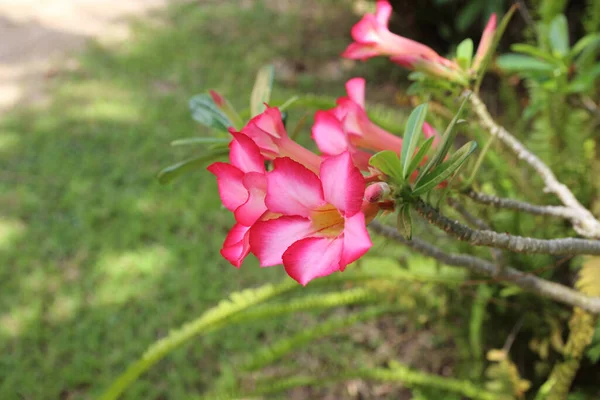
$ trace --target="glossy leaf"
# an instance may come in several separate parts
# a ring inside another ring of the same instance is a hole
[[[412,238],[412,218],[410,212],[410,205],[404,202],[400,207],[398,211],[397,218],[397,231],[405,238],[409,240]]]
[[[562,57],[566,55],[569,51],[569,42],[568,23],[566,18],[563,14],[559,14],[551,21],[548,34],[548,38],[552,49],[555,54]]]
[[[412,157],[415,151],[418,141],[422,134],[422,128],[427,112],[428,107],[427,102],[416,107],[411,113],[407,121],[403,140],[400,160],[402,165],[402,174],[405,179],[410,174],[409,169]]]
[[[440,164],[424,177],[421,182],[417,185],[413,191],[413,195],[417,196],[425,193],[431,190],[447,179],[456,171],[460,168],[472,152],[476,149],[477,145],[475,141],[470,141],[454,153],[448,160],[441,164]]]
[[[209,94],[200,94],[192,97],[189,101],[189,106],[193,119],[205,126],[222,131],[228,132],[228,127],[233,126],[233,124],[229,118],[222,112],[214,102],[212,98]]]
[[[457,60],[459,64],[463,69],[469,69],[473,55],[473,49],[474,47],[472,39],[468,38],[460,43],[457,48],[456,55]]]
[[[431,147],[435,139],[436,138],[432,136],[425,141],[420,147],[417,153],[411,161],[406,177],[410,176],[418,167],[421,163],[427,154]]]
[[[268,103],[270,99],[274,77],[274,65],[268,65],[261,68],[258,73],[255,82],[251,95],[250,105],[251,115],[255,116],[261,113],[265,110],[265,103]]]
[[[161,184],[167,184],[183,174],[190,171],[205,167],[209,163],[226,155],[229,153],[229,148],[219,149],[212,152],[197,157],[191,158],[165,168],[158,173],[157,178]]]
[[[402,167],[399,160],[398,156],[394,151],[388,150],[383,151],[379,152],[372,156],[369,161],[369,165],[376,168],[393,179],[398,183],[403,183]]]

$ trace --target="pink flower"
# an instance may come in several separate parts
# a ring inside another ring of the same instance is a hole
[[[320,165],[320,177],[290,158],[277,158],[274,162],[274,171],[267,173],[268,187],[265,202],[270,212],[282,214],[279,217],[255,223],[251,229],[250,240],[251,251],[256,255],[263,267],[283,264],[287,273],[294,279],[303,285],[315,278],[325,276],[337,271],[343,271],[345,267],[365,254],[372,245],[366,226],[365,215],[362,210],[365,187],[365,180],[359,171],[353,164],[349,153],[345,152],[340,155],[328,158]]]
[[[491,16],[484,30],[476,53],[474,59],[472,68],[476,71],[481,65],[481,63],[487,54],[490,48],[495,34],[497,21],[497,17],[495,13],[491,15]]]
[[[366,171],[370,154],[358,149],[364,149],[379,151],[389,149],[400,152],[402,144],[402,139],[379,127],[370,120],[365,109],[365,80],[361,78],[352,78],[345,84],[348,96],[339,98],[334,109],[326,111],[317,111],[315,115],[315,123],[312,129],[312,136],[322,153],[329,156],[340,154],[345,151],[349,151],[356,165]]]
[[[268,107],[265,111],[251,119],[245,127],[241,129],[241,132],[249,137],[255,142],[263,156],[268,159],[273,159],[277,157],[288,157],[304,165],[312,171],[318,171],[321,161],[320,157],[295,142],[288,136],[282,121],[281,114],[277,107]]]
[[[249,238],[249,229],[267,210],[265,199],[267,188],[267,181],[264,160],[257,145],[246,135],[239,133],[232,133],[234,138],[230,145],[230,163],[217,162],[210,165],[207,169],[216,176],[220,195],[223,205],[233,213],[237,222],[227,235],[221,253],[223,257],[239,268],[243,261],[250,251]]]

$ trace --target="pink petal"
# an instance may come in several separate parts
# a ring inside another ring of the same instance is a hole
[[[371,248],[372,244],[369,234],[366,227],[365,218],[364,213],[360,212],[350,217],[345,219],[343,238],[343,249],[340,264],[340,270],[344,270],[347,265],[355,261],[361,257]]]
[[[264,199],[265,199],[267,187],[266,175],[254,172],[250,172],[244,176],[243,183],[248,192],[248,198],[246,202],[235,210],[234,216],[235,214],[236,221],[244,225],[250,226],[256,222],[267,210]]]
[[[479,44],[474,58],[473,67],[476,71],[479,67],[490,47],[492,43],[495,34],[497,21],[497,17],[495,13],[491,15],[491,16],[484,30]]]
[[[248,125],[253,124],[265,132],[274,137],[279,139],[287,136],[282,120],[281,114],[278,108],[274,107],[268,107],[267,105],[267,109],[262,113],[252,118]]]
[[[306,217],[310,215],[311,210],[315,209],[324,203],[323,194],[319,178],[312,172],[302,165],[285,156],[284,158],[276,158],[274,161],[274,170],[267,174],[267,180],[268,184],[265,202],[270,211],[287,215],[294,215]]]
[[[349,98],[353,101],[359,105],[364,108],[365,106],[365,79],[360,77],[356,77],[358,78],[353,78],[347,81],[345,85]]]
[[[230,158],[231,164],[235,166],[244,172],[254,172],[265,173],[264,159],[260,153],[259,147],[247,135],[240,133],[232,132],[234,139],[230,145]]]
[[[381,52],[377,48],[376,44],[357,43],[351,43],[341,55],[341,56],[345,58],[364,61],[369,58],[381,55]]]
[[[352,27],[351,31],[351,35],[354,40],[359,43],[366,44],[374,44],[379,42],[380,38],[379,33],[380,25],[374,15],[370,14],[365,14],[361,20]],[[388,29],[385,26],[384,29]]]
[[[343,241],[339,239],[315,238],[307,238],[296,242],[289,247],[283,256],[283,261],[286,272],[294,279],[304,286],[314,278],[326,276],[340,270],[339,265],[341,253],[343,245]]]
[[[245,203],[248,197],[248,193],[247,190],[243,184],[244,173],[237,168],[229,164],[221,162],[216,162],[207,167],[207,170],[216,176],[218,185],[219,192],[223,205],[229,210],[233,212],[240,206]]]
[[[321,152],[327,155],[337,155],[347,150],[348,150],[348,140],[346,135],[343,130],[341,123],[335,116],[332,111],[324,111],[320,110],[315,113],[315,123],[312,128],[312,136]]]
[[[392,11],[392,7],[387,0],[379,0],[377,3],[375,17],[379,24],[383,26],[388,26],[389,21]]]
[[[250,227],[239,224],[235,224],[229,232],[224,242],[221,252],[222,256],[233,265],[239,268],[248,254],[250,249],[249,240],[249,231]]]
[[[360,211],[365,190],[365,181],[361,173],[353,164],[350,154],[346,152],[337,156],[331,157],[324,161],[321,166],[321,178],[325,200],[334,206],[345,215],[349,217]]]
[[[272,266],[277,265],[282,263],[282,257],[285,251],[295,242],[302,239],[311,234],[311,223],[309,219],[296,216],[283,216],[279,218],[256,222],[251,229],[250,236],[250,244],[252,253],[256,255],[262,267]]]

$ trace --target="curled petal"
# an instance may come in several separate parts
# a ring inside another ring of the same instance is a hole
[[[278,265],[282,263],[282,257],[285,252],[293,243],[306,237],[311,234],[311,223],[309,219],[296,216],[281,216],[281,217],[264,221],[259,221],[255,223],[251,229],[250,236],[250,244],[252,253],[256,255],[259,260],[261,267]]]
[[[233,212],[240,206],[246,202],[248,198],[248,193],[246,188],[243,183],[244,173],[236,167],[226,163],[221,162],[217,162],[210,165],[207,170],[216,176],[218,185],[219,192],[223,205],[229,210]]]
[[[351,32],[352,37],[356,42],[365,44],[376,43],[381,40],[380,36],[379,31],[381,27],[375,16],[371,14],[366,14],[361,20],[352,27]],[[387,29],[387,26],[382,28]]]
[[[340,120],[330,111],[324,111],[320,110],[315,113],[315,123],[312,128],[312,136],[321,152],[327,155],[337,155],[347,150],[348,150],[348,139],[344,131]]]
[[[267,174],[267,180],[268,184],[265,202],[270,211],[287,215],[294,215],[308,217],[311,211],[319,207],[324,203],[323,194],[319,178],[312,172],[302,165],[285,156],[284,158],[276,158],[274,161],[274,170]]]
[[[254,172],[250,172],[244,176],[243,181],[244,186],[247,190],[248,194],[248,198],[246,202],[235,210],[234,214],[237,222],[249,226],[255,223],[267,210],[265,203],[265,199],[267,187],[266,175]]]
[[[230,145],[230,158],[231,164],[238,168],[245,173],[254,172],[265,173],[264,158],[261,156],[259,147],[254,142],[254,141],[244,134],[236,132],[231,133],[234,138]]]
[[[347,81],[345,85],[349,98],[354,102],[364,108],[365,106],[365,79],[360,77],[356,77],[358,78],[353,78]]]
[[[238,223],[239,224],[234,225],[227,235],[222,248],[221,253],[223,257],[236,267],[239,268],[250,251],[249,236],[249,231],[250,227],[242,225]]]
[[[390,1],[384,0],[378,0],[376,6],[376,10],[375,17],[378,23],[383,26],[388,26],[389,21],[392,11],[392,7],[389,2]]]
[[[286,251],[283,256],[283,264],[288,275],[304,286],[314,278],[326,276],[340,270],[339,263],[343,245],[342,241],[338,239],[316,238],[306,238],[292,244]]]
[[[351,43],[341,55],[342,57],[350,59],[366,61],[369,58],[377,56],[381,54],[376,45],[372,44],[359,43],[355,42]]]
[[[355,261],[361,257],[373,246],[366,226],[364,213],[360,212],[346,219],[345,222],[343,237],[343,249],[340,262],[340,270],[344,270],[347,265]]]
[[[365,181],[361,173],[354,165],[349,152],[345,152],[337,156],[331,157],[324,161],[321,166],[321,178],[325,200],[334,206],[346,216],[351,216],[360,211],[365,190]]]

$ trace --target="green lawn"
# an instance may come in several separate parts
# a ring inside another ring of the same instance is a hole
[[[239,106],[246,104],[257,68],[275,59],[306,60],[309,71],[324,60],[334,61],[347,42],[347,32],[353,20],[332,27],[317,20],[310,26],[292,11],[280,14],[260,4],[244,8],[237,2],[195,2],[169,8],[154,19],[136,26],[134,38],[116,49],[93,45],[80,58],[82,68],[56,76],[51,105],[40,109],[24,109],[7,116],[0,123],[0,355],[0,399],[66,399],[89,398],[97,394],[153,341],[206,310],[229,292],[285,277],[281,268],[259,270],[253,261],[238,271],[219,257],[220,246],[232,218],[221,210],[213,177],[204,170],[191,174],[168,186],[160,186],[154,177],[161,168],[192,154],[192,148],[169,148],[169,141],[205,133],[189,116],[186,100],[195,94],[215,87]],[[284,319],[246,328],[241,334],[233,329],[201,339],[169,356],[131,388],[124,397],[133,399],[178,398],[204,390],[218,371],[218,364],[240,349],[254,348],[265,336],[289,326]],[[321,91],[333,95],[342,93],[345,74],[336,81],[300,72],[295,84],[277,85],[277,95],[283,99],[298,91]]]

